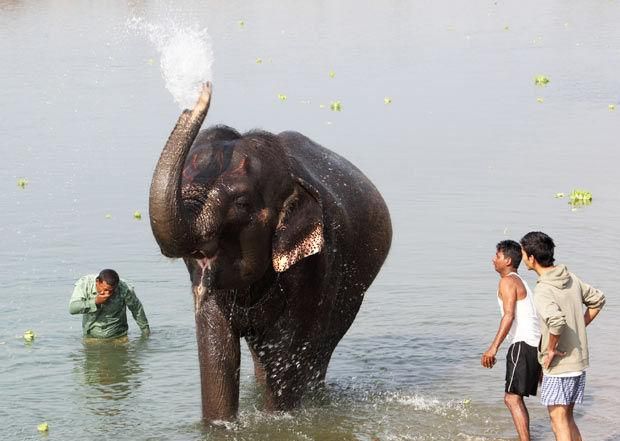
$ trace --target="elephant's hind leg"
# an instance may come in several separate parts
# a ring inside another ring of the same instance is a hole
[[[310,392],[315,390],[323,385],[331,353],[327,354],[319,352],[312,352],[309,347],[306,353],[287,353],[279,352],[264,364],[266,376],[265,375],[266,405],[267,410],[289,410],[299,406],[303,398]]]
[[[250,340],[248,340],[248,347],[253,359],[255,378],[258,385],[265,386],[266,384],[266,371],[264,367],[256,350]]]

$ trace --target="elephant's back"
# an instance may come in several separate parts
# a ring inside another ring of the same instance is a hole
[[[346,204],[355,192],[364,199],[379,199],[386,212],[388,210],[382,197],[374,185],[366,175],[347,159],[329,149],[324,147],[298,132],[287,131],[277,135],[281,140],[291,159],[293,173],[297,173],[300,177],[313,184],[321,193],[328,192],[335,198]],[[359,197],[354,200],[360,201]]]

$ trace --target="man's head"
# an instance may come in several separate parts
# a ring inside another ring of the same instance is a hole
[[[496,246],[496,253],[493,259],[493,264],[496,271],[501,274],[503,271],[508,270],[516,271],[520,264],[522,258],[521,247],[516,241],[510,240],[505,240],[500,242]]]
[[[554,265],[554,251],[555,245],[552,239],[546,234],[542,232],[528,232],[520,241],[524,260],[528,269],[535,269],[535,266],[538,265],[543,268],[547,268]]]
[[[118,285],[119,281],[119,277],[117,272],[111,269],[103,269],[99,274],[96,279],[96,289],[98,294],[103,295],[111,295],[114,291]]]

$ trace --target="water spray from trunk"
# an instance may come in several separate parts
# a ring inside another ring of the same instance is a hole
[[[128,20],[127,27],[150,40],[155,46],[160,55],[160,67],[167,89],[181,109],[189,109],[194,105],[200,93],[201,85],[212,80],[213,53],[210,38],[206,28],[201,28],[195,24],[184,26],[172,21],[164,25],[159,25],[148,23],[144,19],[135,17]]]

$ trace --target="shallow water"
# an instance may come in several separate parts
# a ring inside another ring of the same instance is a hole
[[[233,440],[503,440],[516,438],[503,401],[503,351],[495,370],[481,368],[478,360],[495,333],[499,319],[495,297],[497,279],[490,262],[497,241],[541,228],[557,240],[557,259],[608,294],[608,305],[590,329],[591,359],[585,403],[577,409],[577,420],[587,440],[620,440],[618,367],[620,360],[613,341],[620,332],[615,289],[620,283],[616,262],[620,215],[617,172],[620,107],[617,73],[620,69],[620,4],[616,1],[584,2],[351,2],[260,3],[170,2],[28,2],[0,0],[0,102],[3,108],[0,129],[0,378],[0,440],[40,439],[35,426],[44,420],[50,424],[48,439]],[[207,124],[225,123],[238,129],[297,130],[352,160],[378,185],[391,210],[395,235],[391,253],[353,325],[332,358],[325,392],[294,413],[261,413],[260,393],[253,381],[249,354],[243,352],[240,418],[238,422],[205,428],[200,423],[200,392],[189,279],[183,264],[160,256],[147,221],[148,188],[153,167],[179,111],[162,78],[156,47],[126,26],[133,16],[155,23],[208,27],[214,49],[214,97]],[[111,265],[136,285],[154,333],[143,341],[132,321],[128,343],[93,346],[82,341],[80,319],[68,315],[67,306],[75,278]],[[593,205],[575,212],[554,193],[585,187],[595,195]],[[545,410],[531,397],[529,405],[535,439],[552,441]],[[23,344],[22,333],[31,328],[38,334],[33,344]],[[535,87],[533,78],[543,73],[552,81],[545,87]],[[342,112],[329,111],[330,101],[342,101]],[[24,190],[15,184],[21,177],[29,179]]]

